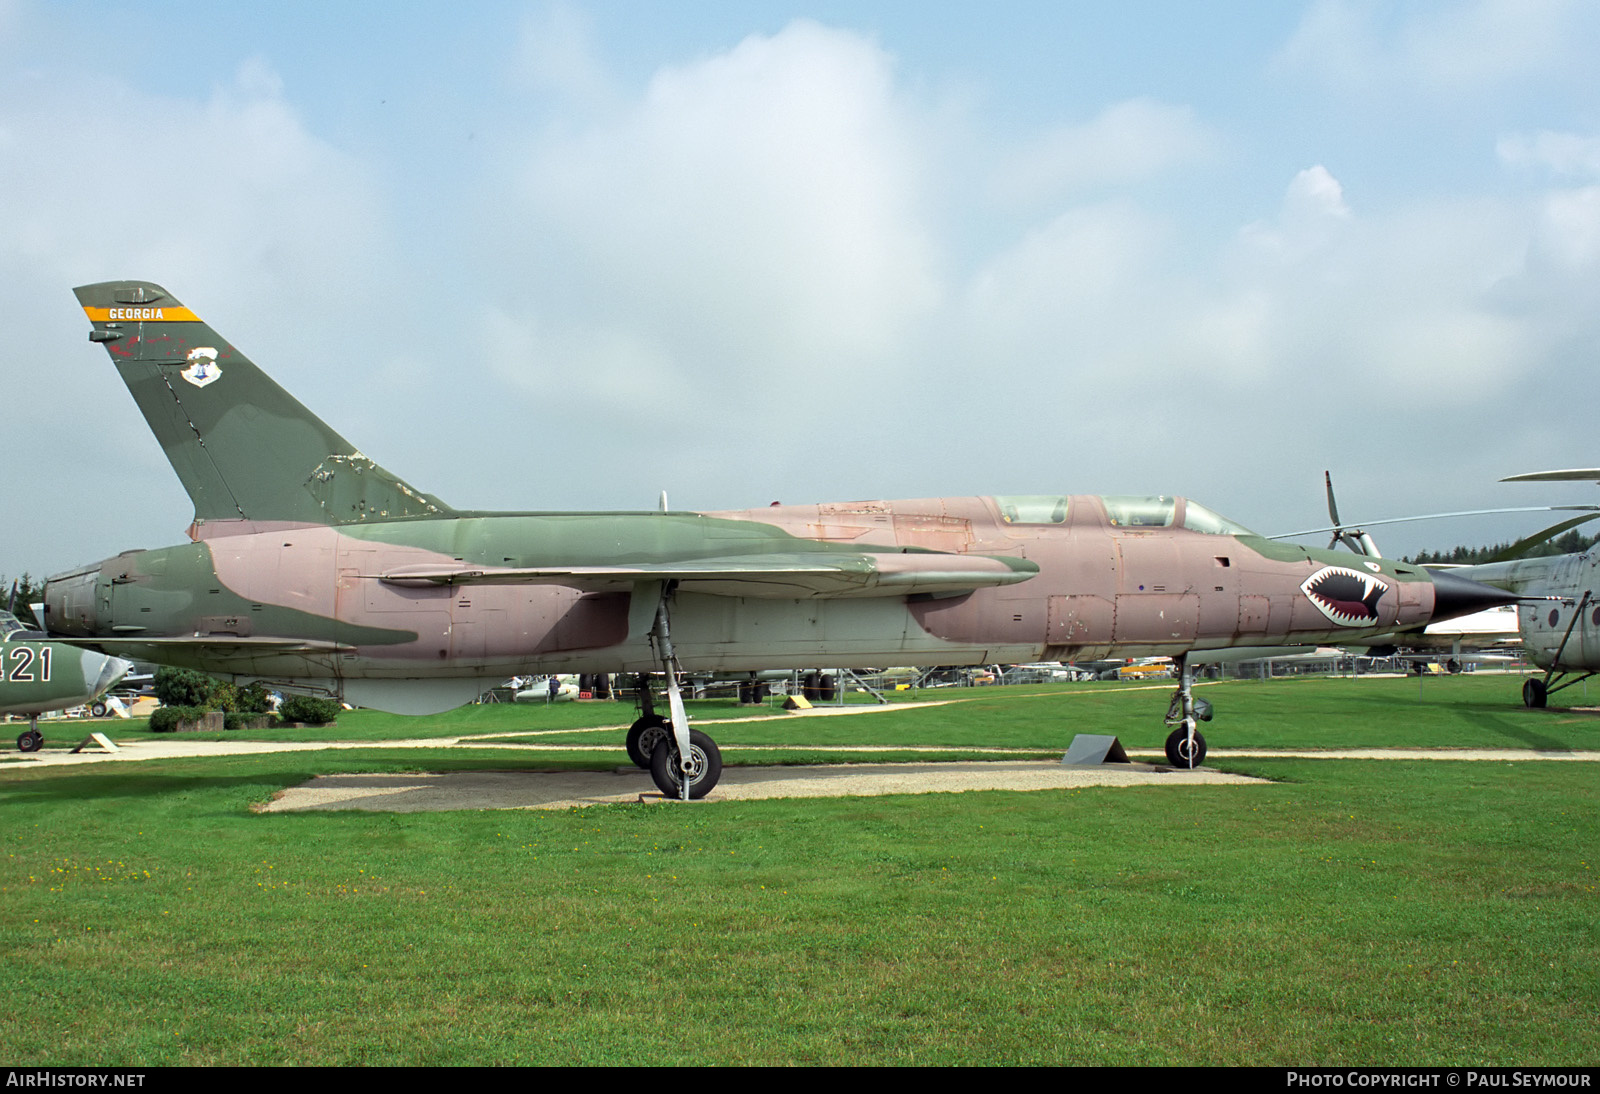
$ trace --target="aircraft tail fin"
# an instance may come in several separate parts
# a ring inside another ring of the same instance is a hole
[[[73,290],[93,326],[89,339],[103,344],[195,506],[196,524],[227,520],[284,521],[335,524],[450,513],[450,508],[434,497],[419,492],[360,453],[163,288],[150,282],[120,281],[83,286]]]

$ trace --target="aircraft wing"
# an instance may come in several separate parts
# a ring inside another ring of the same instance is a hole
[[[402,568],[378,575],[382,582],[403,586],[552,584],[598,591],[625,590],[642,581],[677,581],[685,591],[726,596],[787,599],[959,594],[983,587],[1014,584],[1032,578],[1038,571],[1038,564],[1019,558],[924,552],[876,552],[868,553],[806,553],[733,556],[636,565],[515,568],[424,567]]]

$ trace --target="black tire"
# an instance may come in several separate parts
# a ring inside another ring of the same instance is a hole
[[[626,739],[626,748],[630,761],[640,768],[646,770],[651,768],[651,759],[656,744],[662,739],[671,739],[671,730],[667,719],[660,715],[648,715],[641,717],[632,724]]]
[[[595,699],[608,700],[612,699],[612,688],[610,674],[606,673],[595,674],[593,681],[593,695]]]
[[[820,677],[819,688],[819,698],[826,702],[832,701],[838,696],[836,678],[831,674],[825,674]]]
[[[1199,767],[1203,763],[1207,749],[1204,737],[1198,732],[1194,732],[1194,754],[1192,758],[1188,755],[1188,736],[1186,730],[1182,726],[1171,733],[1165,742],[1165,752],[1170,765],[1180,769],[1191,769]]]
[[[44,737],[39,731],[30,729],[23,732],[17,739],[18,750],[25,753],[37,752],[42,748]]]
[[[90,705],[91,716],[95,718],[102,718],[106,717],[109,711],[107,704],[103,701],[97,701]]]
[[[1463,670],[1462,664],[1458,661],[1453,659],[1446,662],[1447,673],[1452,674],[1460,674]]]
[[[807,701],[816,702],[820,697],[820,674],[813,672],[805,675],[802,682],[802,695]]]
[[[1548,697],[1545,682],[1540,679],[1530,679],[1524,682],[1523,691],[1523,701],[1528,708],[1539,709],[1546,707]]]
[[[719,782],[722,767],[720,750],[709,736],[699,730],[690,730],[690,750],[694,765],[690,775],[689,796],[692,801],[702,798]],[[665,738],[657,743],[653,752],[650,767],[652,778],[659,790],[669,799],[680,799],[682,785],[676,743],[670,731]]]

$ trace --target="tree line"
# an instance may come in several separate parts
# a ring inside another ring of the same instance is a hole
[[[44,600],[44,583],[41,579],[37,581],[29,574],[25,572],[16,578],[0,575],[0,610],[9,610],[23,623],[31,627],[36,625],[28,605]]]
[[[1445,563],[1467,565],[1486,562],[1512,546],[1512,541],[1488,546],[1473,548],[1459,546],[1447,551],[1423,551],[1403,561],[1419,564]],[[1517,557],[1534,557],[1581,553],[1600,541],[1600,535],[1586,536],[1574,529],[1523,552]]]

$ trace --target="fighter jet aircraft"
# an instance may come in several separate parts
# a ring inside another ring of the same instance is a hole
[[[679,672],[978,664],[1171,655],[1180,667],[1167,751],[1175,766],[1198,766],[1204,755],[1187,654],[1238,645],[1319,644],[1426,623],[1512,599],[1501,591],[1411,565],[1270,542],[1192,501],[1170,496],[1019,495],[774,506],[731,512],[494,513],[456,510],[383,469],[316,417],[160,285],[126,280],[75,289],[80,304],[195,505],[188,544],[121,555],[48,580],[45,617],[51,633],[130,656],[401,713],[435,713],[463,703],[512,674],[661,672],[670,714],[656,714],[648,687],[627,745],[668,796],[700,797],[716,784],[722,761],[712,738],[689,728],[676,678]]]
[[[0,611],[0,714],[29,716],[29,728],[17,737],[17,747],[24,752],[36,752],[43,746],[43,736],[38,727],[38,716],[44,713],[93,702],[121,679],[132,667],[131,662],[92,651],[45,640],[45,634],[28,630],[9,612]]]

